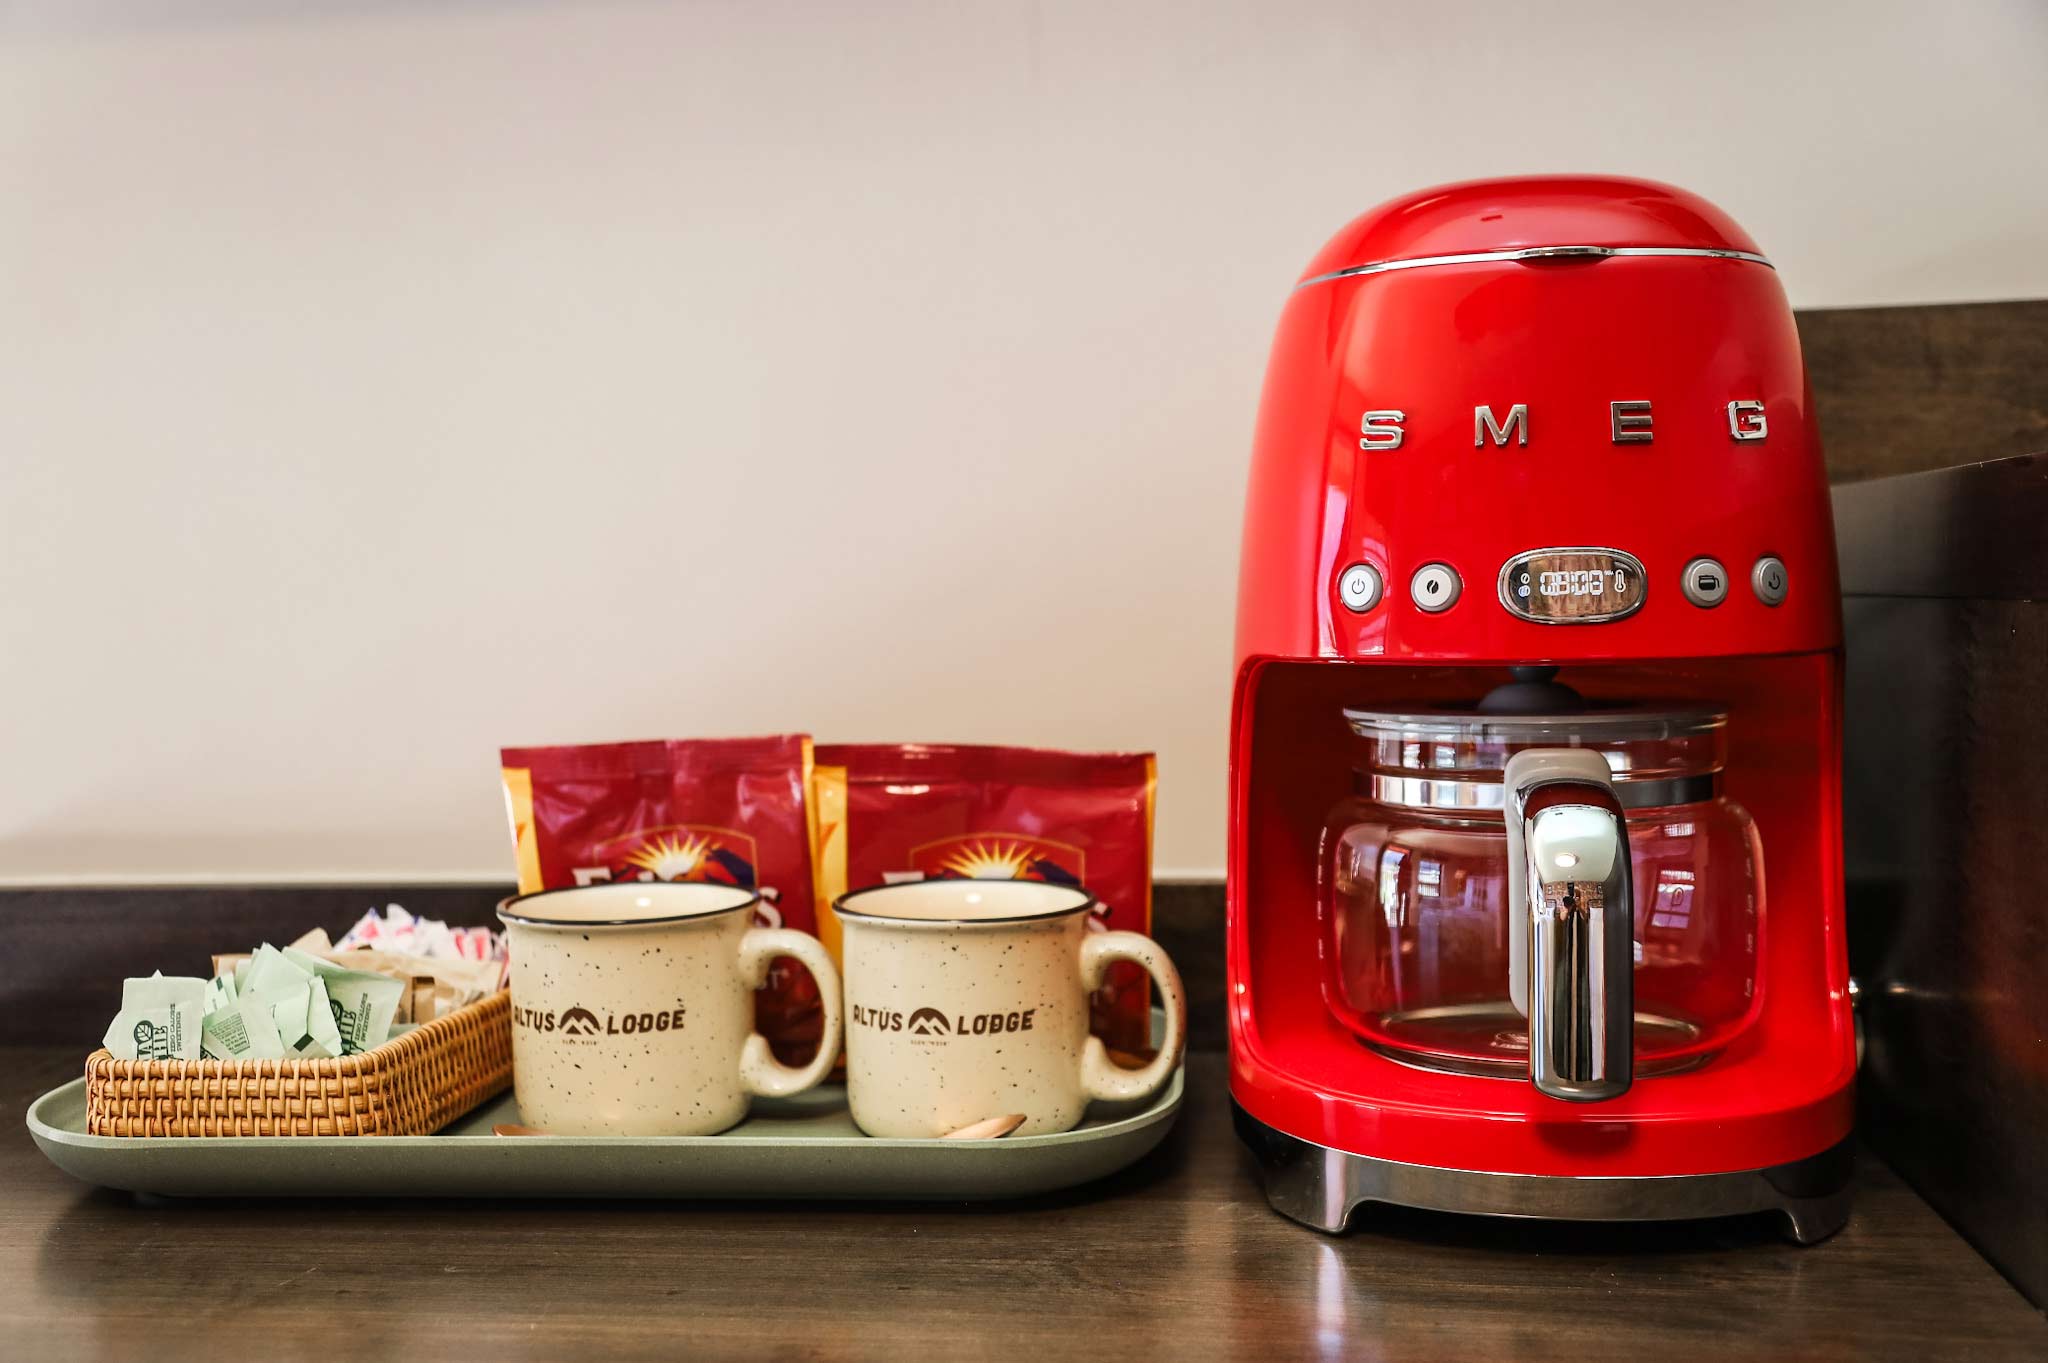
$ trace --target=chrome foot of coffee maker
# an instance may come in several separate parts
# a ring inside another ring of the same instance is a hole
[[[1257,1165],[1270,1205],[1284,1216],[1328,1234],[1343,1233],[1361,1206],[1376,1203],[1476,1215],[1590,1221],[1688,1220],[1769,1212],[1784,1216],[1789,1238],[1803,1245],[1823,1241],[1847,1224],[1852,1197],[1852,1155],[1848,1141],[1803,1160],[1769,1168],[1707,1175],[1655,1177],[1558,1177],[1454,1170],[1382,1160],[1332,1149],[1282,1133],[1252,1118],[1233,1102],[1236,1131]]]

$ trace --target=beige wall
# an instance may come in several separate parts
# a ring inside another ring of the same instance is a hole
[[[2048,13],[2035,4],[1754,6],[1292,5],[265,4],[43,1],[8,7],[0,83],[0,877],[510,874],[493,764],[498,743],[809,728],[821,735],[1158,749],[1162,871],[1220,868],[1231,607],[1240,480],[1268,333],[1294,272],[1345,218],[1405,188],[1476,174],[1579,167],[1667,177],[1721,201],[1767,246],[1802,306],[2044,295]]]

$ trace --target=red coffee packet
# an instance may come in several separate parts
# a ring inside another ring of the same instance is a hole
[[[1155,763],[1153,754],[1088,754],[1014,747],[915,745],[821,745],[817,750],[818,804],[825,808],[818,859],[836,893],[842,855],[845,889],[929,878],[1031,879],[1084,886],[1102,902],[1091,928],[1149,932]],[[1149,980],[1141,968],[1119,961],[1092,1002],[1092,1029],[1111,1048],[1135,1052],[1150,1049]],[[841,935],[827,895],[822,895],[820,935],[837,960]],[[832,788],[844,769],[844,806]],[[843,809],[843,846],[833,845],[842,828],[835,820]]]
[[[809,736],[783,735],[759,738],[649,741],[501,750],[502,772],[522,893],[609,881],[701,881],[759,890],[765,920],[816,934],[818,927],[811,850],[814,833],[809,798],[813,759]],[[802,1064],[815,1054],[823,1026],[819,995],[811,974],[791,958],[778,958],[757,998],[757,1026],[784,1064]]]

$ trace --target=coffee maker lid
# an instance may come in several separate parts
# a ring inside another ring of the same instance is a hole
[[[1573,687],[1557,680],[1558,668],[1550,665],[1522,665],[1509,668],[1510,678],[1474,702],[1444,706],[1402,705],[1385,709],[1348,708],[1343,711],[1354,732],[1362,737],[1430,742],[1452,742],[1509,748],[1548,744],[1587,746],[1673,739],[1714,733],[1726,723],[1726,711],[1705,705],[1652,705],[1587,700]]]
[[[1389,269],[1431,264],[1501,260],[1533,265],[1582,256],[1718,256],[1769,265],[1753,238],[1715,205],[1682,189],[1652,181],[1612,176],[1572,175],[1486,179],[1437,186],[1392,200],[1362,214],[1331,239],[1303,273],[1302,285]]]
[[[1354,733],[1362,737],[1431,742],[1484,742],[1515,746],[1555,743],[1572,746],[1659,740],[1709,734],[1726,725],[1726,711],[1708,706],[1655,707],[1640,705],[1592,703],[1580,711],[1527,714],[1484,713],[1476,704],[1460,706],[1403,705],[1385,709],[1344,708],[1343,715]]]
[[[1381,709],[1346,709],[1343,713],[1353,732],[1372,741],[1371,754],[1356,769],[1378,803],[1418,808],[1492,811],[1504,807],[1503,771],[1514,754],[1544,747],[1595,750],[1607,761],[1618,800],[1629,810],[1712,799],[1724,760],[1725,711],[1705,706],[1583,704],[1585,709],[1548,713],[1486,713],[1479,704],[1435,707],[1420,705]]]

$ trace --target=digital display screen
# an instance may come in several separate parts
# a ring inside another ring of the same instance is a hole
[[[1620,619],[1639,609],[1647,595],[1642,566],[1633,556],[1615,549],[1575,547],[1526,551],[1509,560],[1500,573],[1500,595],[1503,605],[1513,614],[1532,622],[1563,624],[1600,623]]]

